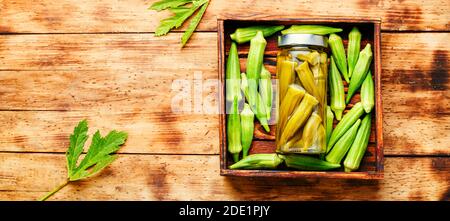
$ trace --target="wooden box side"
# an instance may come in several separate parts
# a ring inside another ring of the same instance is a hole
[[[383,113],[382,104],[381,81],[381,74],[382,70],[381,65],[381,22],[376,22],[374,28],[375,26],[374,37],[374,65],[375,77],[374,75],[375,80],[374,85],[375,83],[375,103],[376,135],[376,161],[377,173],[381,179],[383,178],[384,170],[384,164],[383,129]]]
[[[218,36],[218,55],[219,87],[219,128],[220,162],[220,174],[223,175],[223,170],[226,169],[227,155],[226,153],[227,149],[227,145],[226,141],[227,141],[225,117],[226,114],[225,109],[225,87],[224,83],[225,75],[225,51],[224,28],[224,20],[218,19],[218,32],[217,30]]]
[[[381,23],[380,19],[374,18],[322,18],[315,18],[295,19],[285,18],[278,20],[274,20],[271,18],[265,18],[257,20],[249,19],[218,19],[218,42],[220,91],[219,96],[219,105],[220,115],[219,119],[220,143],[220,174],[227,176],[269,177],[292,178],[306,178],[310,177],[325,178],[373,179],[383,179],[383,154],[382,121],[381,88],[381,72],[380,27]],[[347,23],[343,26],[349,26],[353,23],[370,23],[373,27],[373,35],[369,37],[373,43],[374,57],[373,68],[375,84],[375,120],[374,139],[376,142],[374,149],[374,163],[375,171],[361,171],[349,173],[338,171],[323,172],[309,171],[279,170],[231,170],[227,168],[227,153],[226,130],[225,99],[224,100],[225,90],[224,80],[225,78],[226,48],[230,46],[226,42],[227,31],[225,26],[231,22],[231,24],[237,23],[242,26],[253,23],[280,24],[289,25],[293,23],[317,23],[324,24]]]

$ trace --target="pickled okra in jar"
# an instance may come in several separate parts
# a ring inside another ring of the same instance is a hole
[[[327,81],[328,67],[327,44],[327,38],[321,35],[307,34],[287,34],[278,37],[278,46],[280,50],[277,57],[278,101],[277,100],[278,112],[276,138],[277,152],[286,153],[319,154],[326,152],[326,132]]]

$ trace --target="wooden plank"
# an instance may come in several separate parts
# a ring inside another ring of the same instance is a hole
[[[251,1],[230,0],[226,1],[212,1],[206,12],[198,30],[203,31],[217,31],[216,17],[227,18],[252,19],[273,17],[277,18],[290,18],[324,16],[330,17],[335,16],[346,17],[351,16],[374,17],[382,17],[382,30],[449,30],[449,14],[450,2],[443,0],[432,0],[428,1],[412,0],[385,0],[377,1],[349,0],[344,3],[333,0],[315,1],[308,1],[280,0],[275,3],[269,0],[256,2]],[[40,0],[35,1],[30,5],[28,1],[18,0],[0,1],[0,18],[0,32],[19,33],[43,33],[118,32],[153,32],[156,28],[160,19],[171,15],[167,12],[158,13],[147,9],[155,0],[130,0],[125,2],[116,0],[112,1],[104,0],[64,0],[60,1]],[[251,12],[247,11],[251,7]]]
[[[0,151],[39,151],[62,152],[66,150],[67,138],[79,119],[88,118],[94,128],[99,128],[106,132],[111,129],[126,129],[132,138],[122,151],[136,153],[185,153],[218,154],[218,120],[215,115],[203,114],[192,116],[172,113],[171,99],[179,93],[171,89],[173,80],[190,79],[192,93],[196,72],[201,73],[203,79],[217,79],[216,34],[200,33],[195,36],[201,39],[182,50],[167,45],[175,45],[181,34],[170,34],[168,39],[162,40],[146,34],[112,35],[38,35],[0,36],[0,85],[0,110],[68,110],[76,112],[44,112],[40,111],[0,112],[2,127],[9,130],[0,130]],[[438,122],[449,122],[449,102],[444,102],[449,96],[448,54],[450,46],[445,43],[450,33],[420,33],[416,34],[383,34],[382,63],[383,70],[382,77],[386,154],[449,154],[448,143],[448,124]],[[213,88],[203,93],[203,98],[214,97],[217,91]],[[210,103],[204,102],[202,107],[213,111],[216,106],[214,100]],[[48,137],[44,140],[35,133],[47,130]],[[416,136],[419,132],[428,136]],[[165,56],[156,56],[162,51]],[[204,134],[206,139],[198,139]],[[420,45],[419,49],[411,46]],[[192,111],[196,105],[192,103]]]
[[[415,113],[408,114],[388,113],[384,113],[383,120],[383,126],[384,150],[385,154],[390,155],[450,155],[450,149],[448,144],[450,143],[450,136],[448,135],[450,130],[450,114],[432,116],[419,114]]]
[[[215,155],[211,156],[193,155],[189,156],[171,155],[160,156],[150,155],[122,155],[110,167],[94,178],[67,186],[54,196],[51,200],[449,200],[450,158],[386,158],[384,180],[372,181],[313,179],[234,178],[219,176],[219,156]],[[33,200],[41,196],[63,181],[66,174],[65,158],[62,154],[9,154],[2,153],[0,157],[0,199],[7,200]]]
[[[77,123],[83,119],[87,119],[90,127],[89,134],[91,138],[97,129],[104,135],[112,129],[127,131],[129,135],[126,143],[118,152],[131,153],[208,154],[218,153],[218,140],[217,119],[216,115],[184,114],[180,114],[161,112],[153,112],[149,110],[118,113],[112,113],[105,111],[92,111],[53,112],[43,111],[0,111],[0,122],[2,122],[2,129],[0,129],[0,151],[29,152],[65,152],[69,144],[69,137]],[[90,144],[89,138],[86,147]]]
[[[172,83],[176,79],[193,79],[196,72],[201,73],[203,79],[217,79],[217,59],[216,34],[208,33],[199,33],[194,37],[200,39],[182,50],[175,46],[181,34],[171,34],[164,40],[147,34],[111,35],[38,35],[14,35],[0,36],[0,70],[6,71],[0,75],[0,82],[7,87],[0,87],[1,109],[56,110],[78,110],[96,108],[104,109],[119,108],[124,111],[131,109],[144,107],[149,104],[158,111],[168,110]],[[450,37],[450,33],[421,33],[395,34],[390,33],[382,35],[382,86],[384,112],[401,112],[448,113],[450,108],[448,103],[442,101],[449,97],[449,60],[450,46],[445,42]],[[416,105],[406,105],[414,101]],[[18,72],[18,70],[37,72]],[[418,111],[416,104],[420,106]]]
[[[29,152],[66,152],[68,144],[68,138],[74,127],[81,119],[88,119],[91,128],[90,133],[97,129],[104,133],[112,129],[123,130],[129,132],[129,139],[120,152],[129,153],[208,154],[219,154],[219,144],[218,117],[214,115],[205,115],[177,114],[136,110],[135,112],[128,112],[118,113],[103,111],[67,111],[63,112],[55,111],[0,111],[0,121],[2,125],[0,132],[0,151]],[[449,155],[450,151],[447,145],[450,141],[448,135],[449,125],[442,122],[450,122],[450,115],[441,115],[437,118],[432,118],[427,115],[406,114],[402,113],[385,113],[384,118],[384,132],[385,154],[390,155]],[[45,131],[45,138],[42,136]]]
[[[382,86],[383,104],[384,112],[404,112],[415,113],[418,109],[425,110],[430,116],[435,117],[441,113],[450,113],[450,103],[444,101],[450,99],[450,94],[449,90],[450,86],[450,46],[444,43],[450,35],[449,33],[438,34],[434,35],[430,33],[400,35],[392,34],[382,34]]]

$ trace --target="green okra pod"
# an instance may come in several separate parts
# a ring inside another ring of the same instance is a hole
[[[262,32],[264,37],[268,37],[274,34],[279,31],[284,29],[284,25],[275,26],[271,26],[259,25],[257,26],[253,26],[241,28],[237,28],[235,32],[230,35],[231,39],[239,44],[245,43],[250,41],[256,35],[258,31]]]
[[[270,129],[268,125],[267,111],[265,102],[263,100],[260,94],[257,94],[257,97],[256,110],[253,111],[256,113],[256,116],[259,121],[261,125],[265,130],[266,132],[270,132]]]
[[[343,30],[340,28],[335,28],[326,26],[318,25],[292,25],[290,28],[286,29],[281,32],[283,35],[290,34],[308,34],[325,35],[333,33],[341,32]]]
[[[320,103],[319,108],[319,113],[325,115],[326,113],[326,109],[325,109],[328,102],[327,101],[327,97],[328,67],[328,61],[327,54],[323,52],[322,51],[321,56],[321,57],[319,73],[318,77],[315,79],[317,83],[317,90],[319,102]]]
[[[326,124],[326,141],[328,142],[331,136],[332,131],[333,129],[333,125],[334,115],[330,107],[331,106],[327,106],[326,111],[326,119],[327,117]]]
[[[245,97],[245,98],[247,101],[247,103],[249,99],[248,94],[248,81],[247,77],[245,73],[241,73],[241,90]]]
[[[263,101],[266,106],[267,119],[270,120],[271,116],[272,106],[272,87],[271,74],[263,65],[262,70],[260,76],[259,91],[261,95],[261,97]]]
[[[300,102],[304,96],[306,92],[301,86],[294,84],[290,84],[286,94],[281,104],[279,109],[279,113],[277,129],[277,134],[280,134],[280,131],[282,131],[288,118],[289,117]]]
[[[252,109],[256,109],[256,104],[258,92],[258,85],[261,71],[263,63],[264,51],[267,43],[263,36],[263,33],[259,30],[255,36],[250,42],[250,47],[247,60],[246,69],[247,78],[248,84],[248,95],[249,97],[248,102]]]
[[[360,50],[361,34],[361,33],[357,27],[353,27],[349,34],[348,49],[348,66],[349,71],[348,73],[350,79],[352,76],[353,71],[358,59]]]
[[[280,164],[283,162],[283,159],[278,156],[278,154],[274,153],[272,154],[255,154],[249,155],[241,160],[235,163],[228,168],[232,169],[274,169]]]
[[[302,64],[295,68],[298,78],[299,78],[302,85],[308,93],[317,98],[317,88],[314,80],[314,76],[310,68],[309,69],[309,65],[307,62],[303,62]]]
[[[303,151],[305,151],[312,146],[314,141],[317,139],[318,129],[318,128],[322,122],[322,121],[321,117],[317,114],[316,113],[312,113],[305,125],[303,129],[302,139],[301,137]]]
[[[372,77],[371,71],[369,70],[367,75],[361,87],[360,93],[361,97],[361,102],[366,113],[370,113],[374,106],[374,83]]]
[[[285,144],[288,140],[292,138],[292,137],[300,127],[302,127],[311,114],[313,109],[315,108],[318,103],[318,100],[310,94],[306,93],[298,106],[294,111],[291,116],[288,120],[285,127],[284,127],[280,137],[278,145],[281,146]]]
[[[292,168],[301,170],[316,171],[331,170],[335,169],[340,168],[341,165],[339,164],[332,163],[325,161],[309,156],[294,154],[284,155],[284,159],[286,166]]]
[[[319,64],[321,60],[320,54],[316,51],[311,51],[313,52],[305,53],[307,54],[299,53],[297,56],[297,58],[303,61],[305,61],[309,63],[309,64],[314,66],[315,65]]]
[[[298,63],[287,60],[283,60],[281,63],[280,71],[278,76],[277,77],[279,81],[279,99],[281,102],[284,98],[288,89],[289,85],[290,85],[294,82],[295,78],[295,76],[294,69],[297,64]]]
[[[260,94],[258,93],[257,92],[255,106],[250,106],[251,109],[256,116],[258,120],[265,130],[269,133],[270,129],[268,125],[267,113],[266,106],[262,99]],[[249,92],[248,79],[245,73],[241,73],[241,89],[244,94],[247,101],[249,101]]]
[[[226,98],[227,102],[232,103],[233,101],[235,96],[237,96],[239,104],[242,98],[242,97],[240,89],[240,64],[237,49],[236,43],[232,43],[230,49],[227,61],[226,74]]]
[[[326,139],[326,132],[325,128],[321,123],[318,128],[317,135],[316,139],[315,144],[317,147],[316,149],[320,150],[321,155],[326,152],[327,147],[326,144],[327,140]]]
[[[361,121],[359,118],[352,126],[337,142],[331,150],[327,155],[326,157],[326,161],[333,163],[340,164],[345,155],[348,151],[354,140],[357,132],[360,125]]]
[[[352,108],[342,119],[337,125],[334,129],[332,133],[329,141],[327,145],[327,153],[330,151],[333,146],[345,133],[362,115],[364,112],[361,102],[357,102]]]
[[[347,105],[350,101],[355,92],[358,90],[365,79],[369,70],[373,55],[372,53],[371,46],[370,44],[367,44],[365,48],[360,52],[359,57],[354,69],[351,81],[350,81],[347,94],[346,101]]]
[[[323,52],[320,53],[321,59],[320,64],[322,69],[322,73],[326,76],[328,75],[328,57],[327,53]]]
[[[243,155],[244,159],[247,156],[252,143],[253,138],[254,126],[254,114],[251,110],[250,106],[246,103],[244,103],[244,107],[242,111],[240,116],[241,118],[241,142],[243,151]]]
[[[359,128],[355,138],[345,159],[344,162],[345,171],[347,172],[354,171],[358,169],[361,161],[367,148],[369,141],[370,134],[371,130],[371,114],[369,113],[364,117]]]
[[[342,117],[342,114],[346,106],[345,101],[345,95],[343,82],[338,70],[335,64],[334,59],[335,58],[331,57],[331,67],[329,75],[330,95],[331,100],[330,103],[331,109],[334,111],[336,119],[340,121]]]
[[[329,41],[329,45],[331,49],[332,53],[332,57],[333,57],[337,66],[337,67],[344,77],[344,78],[348,84],[350,81],[348,74],[347,65],[347,61],[344,46],[341,37],[335,34],[330,34]]]
[[[326,150],[326,133],[325,129],[322,124],[319,123],[317,126],[313,125],[312,126],[315,127],[315,130],[311,130],[311,126],[306,125],[300,131],[301,136],[296,135],[283,146],[282,152],[299,153],[307,153],[311,152],[318,153],[324,153]],[[311,116],[307,123],[311,121]],[[306,134],[305,131],[309,131]]]
[[[231,112],[228,116],[227,121],[227,132],[228,150],[232,155],[235,162],[239,161],[239,154],[242,150],[241,139],[241,126],[238,107],[238,100],[236,95],[232,104]]]

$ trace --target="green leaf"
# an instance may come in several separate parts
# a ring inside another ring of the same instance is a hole
[[[187,29],[184,33],[181,39],[182,43],[182,47],[184,47],[184,46],[190,38],[193,33],[200,22],[209,4],[209,2],[206,2],[200,9],[195,16],[191,21]]]
[[[79,157],[83,151],[83,148],[88,138],[87,132],[88,130],[88,125],[86,120],[83,120],[79,122],[79,123],[74,129],[73,134],[70,135],[70,144],[66,155],[68,172],[70,177],[72,171],[76,168],[77,161]]]
[[[94,135],[91,144],[87,153],[79,165],[77,167],[77,163],[83,151],[84,146],[88,137],[87,133],[88,129],[88,124],[86,120],[82,120],[74,129],[73,134],[70,135],[70,144],[66,156],[68,172],[68,179],[63,183],[39,199],[41,202],[46,200],[57,192],[71,182],[90,177],[100,172],[114,161],[117,157],[115,153],[125,141],[127,138],[127,133],[113,130],[105,137],[101,137],[99,130]]]
[[[87,153],[81,162],[78,167],[75,167],[69,170],[69,180],[73,181],[87,178],[99,172],[104,168],[113,162],[116,156],[111,154],[115,153],[125,141],[127,138],[127,133],[113,130],[105,137],[101,137],[99,130],[93,136],[91,144]]]
[[[209,1],[207,0],[198,0],[193,2],[192,6],[188,8],[186,7],[177,7],[169,9],[175,14],[175,15],[171,17],[161,20],[159,25],[155,32],[155,36],[161,36],[167,34],[171,29],[180,27],[184,22],[187,19],[201,6],[207,2]]]
[[[151,5],[149,9],[150,9],[154,10],[159,11],[169,8],[177,7],[191,2],[194,0],[162,0],[157,2],[156,2]]]

